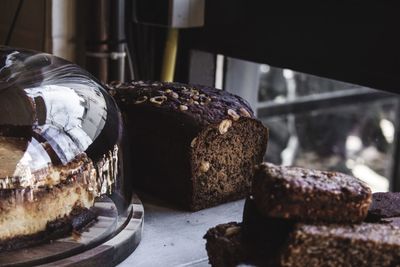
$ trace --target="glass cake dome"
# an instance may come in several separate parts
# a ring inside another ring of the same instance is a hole
[[[108,217],[105,228],[90,237],[80,237],[78,249],[84,249],[112,236],[124,222],[131,196],[131,187],[125,178],[123,164],[124,160],[123,141],[124,130],[120,112],[113,99],[99,82],[88,73],[77,66],[64,60],[48,54],[0,46],[0,261],[2,261],[2,250],[9,252],[21,236],[23,240],[35,239],[37,233],[42,234],[48,231],[49,224],[56,222],[60,217],[68,218],[84,209],[99,211],[97,222],[101,221],[100,217]],[[77,252],[76,246],[67,253]],[[100,211],[106,207],[108,212]],[[66,253],[64,247],[60,253]]]

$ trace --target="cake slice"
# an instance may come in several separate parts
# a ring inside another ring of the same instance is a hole
[[[204,86],[187,85],[178,83],[139,82],[113,83],[109,86],[125,117],[130,141],[132,158],[130,163],[136,174],[134,184],[136,188],[161,198],[169,200],[185,208],[197,210],[244,197],[249,193],[255,165],[261,163],[267,146],[268,132],[261,122],[255,118],[251,109],[245,100],[228,92]]]
[[[266,218],[257,211],[252,197],[248,197],[246,200],[243,213],[243,223],[232,222],[218,225],[216,227],[209,229],[204,237],[207,241],[206,248],[209,257],[209,261],[212,266],[223,267],[237,266],[240,264],[255,266],[279,266],[279,254],[282,247],[286,242],[295,225],[293,221],[284,219]]]
[[[209,259],[209,263],[214,267],[225,267],[236,266],[241,263],[245,263],[249,261],[249,257],[247,249],[242,245],[241,223],[231,222],[224,224],[218,225],[208,230],[204,237],[207,241],[206,244],[206,248],[208,255]]]
[[[243,264],[247,266],[266,266],[271,267],[275,266],[292,267],[319,267],[328,266],[343,267],[347,266],[370,267],[379,267],[400,266],[400,228],[391,224],[371,223],[365,223],[350,225],[331,224],[327,225],[297,223],[290,233],[289,238],[278,251],[275,249],[271,251],[271,246],[250,240],[244,241],[243,223],[232,223],[222,224],[210,229],[204,237],[207,241],[206,246],[210,264],[215,267],[231,267]]]
[[[373,267],[400,266],[400,228],[387,224],[362,223],[351,225],[316,225],[298,224],[291,235],[281,260],[282,266],[293,267],[346,266]]]
[[[379,223],[341,224],[311,224],[288,222],[284,219],[273,219],[261,216],[249,198],[245,206],[243,222],[222,224],[210,229],[204,237],[207,241],[206,246],[210,264],[217,267],[224,267],[237,266],[241,264],[253,266],[315,267],[331,266],[386,267],[400,265],[400,238],[399,217],[385,218]]]
[[[360,180],[354,177],[344,174],[336,172],[319,171],[295,167],[276,166],[270,163],[263,163],[258,168],[255,175],[252,187],[255,203],[260,213],[267,217],[291,219],[306,222],[321,222],[354,223],[363,221],[367,214],[371,201],[371,191],[369,187]]]
[[[273,257],[270,256],[270,252],[267,247],[263,247],[258,244],[247,242],[243,240],[243,224],[235,222],[231,222],[229,223],[221,224],[209,229],[204,237],[206,240],[206,248],[208,255],[210,264],[214,267],[225,267],[248,266],[258,266],[275,267],[279,266],[277,259],[278,254]]]

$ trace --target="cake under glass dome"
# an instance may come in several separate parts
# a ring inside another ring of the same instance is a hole
[[[64,60],[48,54],[4,47],[0,47],[0,251],[9,251],[57,237],[63,237],[76,226],[83,227],[88,213],[99,217],[95,222],[100,222],[102,216],[107,217],[104,230],[91,238],[78,240],[80,250],[91,247],[96,243],[103,241],[113,235],[123,223],[121,219],[127,210],[131,195],[131,187],[128,180],[124,180],[123,125],[120,112],[114,101],[101,84],[88,73],[77,66]],[[105,207],[115,210],[106,216],[100,210]],[[68,227],[61,232],[57,227]],[[70,251],[78,252],[75,248]]]

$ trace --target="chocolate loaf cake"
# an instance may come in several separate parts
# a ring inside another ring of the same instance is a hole
[[[281,262],[282,266],[293,267],[352,266],[367,266],[371,267],[400,266],[400,228],[390,225],[366,223],[352,225],[313,225],[299,224],[291,235],[287,246],[283,254]]]
[[[262,161],[267,146],[268,132],[261,122],[256,120],[249,105],[240,97],[213,88],[175,83],[145,82],[139,81],[126,83],[113,83],[109,86],[123,113],[127,123],[131,145],[131,164],[135,174],[134,185],[140,190],[177,203],[181,206],[193,210],[197,210],[244,197],[249,193],[251,181],[254,173],[254,166]]]
[[[258,168],[253,181],[252,190],[258,210],[266,217],[291,219],[306,222],[323,222],[354,223],[363,221],[366,217],[371,200],[371,189],[360,180],[351,176],[340,173],[312,170],[294,167],[277,166],[269,163],[263,163]]]

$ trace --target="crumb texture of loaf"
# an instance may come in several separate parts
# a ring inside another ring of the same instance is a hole
[[[354,177],[344,174],[336,172],[319,171],[295,167],[276,166],[270,163],[263,163],[257,168],[252,187],[252,192],[259,211],[264,215],[268,217],[291,219],[307,222],[355,223],[363,221],[367,215],[368,209],[371,202],[371,190],[365,183]]]
[[[131,164],[135,174],[134,184],[137,189],[174,202],[185,208],[197,210],[244,197],[249,193],[255,165],[261,163],[266,149],[268,138],[268,130],[255,118],[251,109],[247,102],[241,98],[224,91],[202,86],[171,83],[133,81],[125,83],[111,83],[109,87],[121,109],[128,127],[130,146]]]
[[[283,267],[311,267],[334,266],[342,267],[359,266],[381,267],[390,266],[400,266],[400,229],[390,225],[366,223],[352,225],[313,225],[299,224],[292,233],[286,249],[283,253],[281,262]]]

